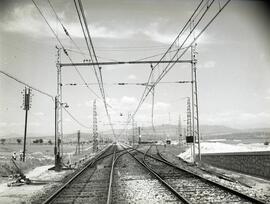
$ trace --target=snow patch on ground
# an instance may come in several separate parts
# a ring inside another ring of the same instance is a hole
[[[240,144],[229,144],[218,142],[205,142],[201,143],[201,153],[217,153],[236,152],[246,152],[265,151],[270,151],[270,145],[265,145],[260,143],[246,144],[238,143]],[[185,160],[189,162],[193,162],[193,159],[191,155],[192,149],[192,147],[189,147],[186,151],[178,155],[180,157]],[[196,148],[196,153],[198,153],[197,149]]]

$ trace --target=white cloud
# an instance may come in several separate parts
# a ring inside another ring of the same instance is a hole
[[[128,104],[133,105],[137,103],[137,99],[134,97],[123,96],[121,99],[121,103],[126,104]]]
[[[31,122],[29,123],[28,123],[30,127],[40,127],[42,125],[40,123],[36,122]]]
[[[128,75],[128,79],[132,80],[137,79],[136,75],[132,74],[129,74],[131,75]]]
[[[48,26],[42,17],[38,12],[34,5],[30,4],[25,5],[20,7],[16,7],[8,21],[1,23],[3,29],[9,32],[13,32],[26,34],[37,37],[49,37],[53,36],[53,34]],[[116,39],[127,38],[131,37],[135,31],[126,29],[124,30],[120,30],[110,29],[107,27],[98,23],[93,23],[88,26],[92,37],[101,38],[109,38]],[[48,22],[53,29],[55,31],[59,38],[67,38],[60,24],[53,15],[48,15],[43,9],[42,12],[46,18]],[[72,37],[84,38],[82,30],[79,22],[74,23],[70,23],[64,22],[65,26]]]
[[[84,105],[81,103],[77,103],[76,106],[80,108],[81,107]]]
[[[0,127],[6,127],[8,124],[5,122],[0,122]]]
[[[139,102],[139,99],[135,97],[129,96],[124,96],[120,98],[107,98],[108,102],[111,104],[113,109],[109,109],[109,111],[110,115],[113,120],[112,122],[116,124],[120,122],[125,123],[127,120],[129,114],[133,114]],[[168,113],[170,106],[170,104],[158,101],[157,101],[154,108],[155,120],[158,123],[162,123],[163,120],[164,122],[164,114],[168,119]],[[145,102],[140,108],[135,117],[136,122],[137,121],[143,121],[149,123],[151,119],[151,114],[152,106],[151,102]],[[102,120],[104,124],[105,123],[109,123],[107,121],[107,117],[105,113],[103,105],[100,102],[98,109],[98,119]],[[114,128],[120,128],[120,125],[118,125]]]
[[[270,100],[270,89],[266,90],[265,96],[266,95],[264,98],[264,99],[269,100]]]
[[[199,63],[197,66],[199,67],[197,68],[204,68],[208,69],[215,68],[216,64],[216,62],[211,60],[212,61],[208,61],[203,64]]]
[[[2,26],[6,31],[13,32],[24,33],[33,35],[34,34],[40,36],[51,36],[51,33],[48,33],[47,30],[45,22],[42,21],[41,16],[38,16],[35,9],[37,9],[31,4],[20,7],[16,7],[13,11],[12,15],[9,20],[9,21],[5,22]]]
[[[3,22],[1,27],[5,30],[11,32],[15,32],[22,33],[37,37],[49,37],[54,36],[42,17],[38,12],[34,5],[30,4],[25,5],[20,7],[15,8],[9,21]],[[106,38],[115,39],[132,38],[138,34],[142,34],[146,36],[155,41],[166,44],[171,44],[176,37],[177,33],[165,33],[160,27],[160,23],[152,23],[145,29],[135,27],[127,29],[127,27],[123,28],[121,26],[109,27],[105,25],[100,23],[95,22],[88,25],[90,33],[93,38]],[[77,22],[65,22],[61,15],[63,16],[63,13],[59,13],[60,16],[71,36],[79,38],[84,38],[82,30],[80,24]],[[53,29],[56,31],[59,38],[67,38],[59,23],[53,15],[48,15],[43,9],[42,12]],[[183,41],[187,35],[184,34],[179,43]],[[185,43],[191,43],[189,41]]]
[[[236,128],[248,128],[265,127],[270,125],[269,120],[270,122],[270,113],[265,112],[251,113],[236,111],[229,111],[227,112],[222,112],[214,114],[201,114],[200,117],[201,121],[203,124],[216,125],[225,125]]]
[[[25,124],[21,123],[11,122],[13,123],[8,123],[8,125],[6,126],[11,127],[18,127],[23,125]]]
[[[70,122],[73,121],[69,118],[66,117],[62,119],[64,120],[62,121],[66,122]]]
[[[36,112],[34,113],[33,114],[33,115],[38,116],[44,116],[46,114],[42,112]]]
[[[155,108],[160,111],[167,111],[169,109],[170,105],[169,103],[160,102],[156,102],[158,103],[155,103]]]
[[[162,34],[156,30],[146,30],[142,33],[149,37],[154,41],[160,42],[166,44],[171,44],[173,41],[175,37],[175,35],[163,34]]]

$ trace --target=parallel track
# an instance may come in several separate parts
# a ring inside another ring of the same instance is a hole
[[[174,203],[178,204],[183,203],[183,199],[179,194],[168,187],[164,187],[164,184],[160,183],[160,180],[156,179],[156,177],[151,175],[153,172],[133,155],[131,152],[136,151],[135,149],[127,147],[128,146],[121,145],[126,151],[118,155],[115,160],[115,164],[120,157],[127,153],[129,156],[125,160],[124,166],[127,165],[131,165],[133,169],[128,173],[123,175],[120,179],[120,183],[115,183],[114,186],[115,187],[114,192],[115,193],[111,203],[138,203],[136,202],[143,203],[161,203],[165,202]],[[121,186],[126,185],[132,185],[132,183],[137,184],[131,189],[133,189],[132,193],[133,197],[130,197],[130,189],[125,189],[121,189]],[[122,169],[119,165],[117,170]],[[125,182],[130,183],[125,185]],[[120,187],[120,192],[117,187]],[[136,172],[134,175],[134,168]],[[122,193],[121,190],[125,190]],[[141,169],[136,169],[139,167]],[[143,197],[139,197],[143,195]]]
[[[70,180],[61,187],[43,203],[45,204],[52,203],[105,203],[109,204],[113,203],[117,203],[113,194],[113,192],[118,194],[117,189],[112,189],[117,186],[114,179],[114,170],[120,157],[127,153],[133,157],[138,163],[164,186],[166,187],[168,195],[175,196],[174,202],[179,203],[263,203],[263,202],[235,190],[226,187],[220,184],[204,178],[194,173],[176,166],[168,161],[159,153],[158,148],[156,148],[157,153],[155,153],[153,157],[150,153],[151,146],[146,152],[124,146],[122,146],[123,150],[117,151],[117,145],[112,145],[101,152],[94,158],[88,162],[86,166],[75,174]],[[157,189],[157,191],[164,193],[164,191]]]
[[[163,180],[167,183],[187,201],[186,203],[265,203],[261,201],[240,192],[229,188],[220,184],[207,179],[200,176],[194,173],[176,166],[168,161],[160,154],[159,155],[160,159],[155,156],[152,156],[148,153],[151,147],[145,152],[136,151],[137,155],[136,157]]]
[[[116,144],[107,148],[103,151],[99,153],[96,157],[89,161],[87,165],[79,171],[62,186],[47,199],[42,204],[55,203],[101,203],[106,203],[106,200],[108,200],[110,195],[111,175],[114,160],[116,152]]]
[[[188,200],[187,200],[172,187],[165,181],[153,170],[146,165],[145,162],[144,162],[139,159],[133,154],[129,152],[128,152],[133,158],[149,172],[159,181],[174,195],[178,198],[181,203],[189,203]],[[135,149],[133,149],[134,151],[139,152],[141,152]]]

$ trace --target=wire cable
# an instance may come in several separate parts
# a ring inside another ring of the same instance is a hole
[[[194,39],[190,44],[189,46],[191,46],[202,34],[212,23],[220,13],[228,4],[231,0],[227,0],[225,4],[221,7],[220,8],[219,10],[211,19],[205,26],[201,31]],[[175,64],[176,63],[172,63],[170,67],[162,72],[156,81],[151,87],[148,91],[144,100],[142,101],[144,101],[151,91],[160,81],[172,68]],[[185,54],[188,49],[187,49],[176,59],[178,60]]]
[[[108,109],[106,100],[106,96],[104,88],[101,70],[101,68],[99,65],[96,53],[94,47],[89,30],[83,7],[81,0],[78,0],[78,4],[77,6],[76,0],[74,0],[74,2],[81,26],[86,42],[90,57],[93,62],[93,56],[99,70],[99,78],[97,72],[95,65],[94,67],[93,65],[95,73],[97,81],[98,81],[101,94],[103,98],[103,101],[106,113],[108,120],[111,125],[111,127],[114,137],[116,136],[115,133],[111,120],[111,118]],[[86,30],[86,35],[84,30],[84,29]],[[81,14],[82,18],[80,16]],[[80,13],[79,11],[80,8]],[[83,19],[83,24],[82,22]],[[83,25],[84,22],[84,27]],[[91,50],[90,48],[91,45]],[[79,10],[78,8],[79,6]],[[86,36],[87,33],[87,37]],[[90,43],[90,47],[89,45]]]
[[[83,7],[81,0],[78,0],[78,2],[84,25],[85,26],[83,27],[81,22],[82,29],[85,28],[86,29],[87,37],[85,36],[85,40],[88,36],[88,42],[86,39],[86,41],[90,57],[93,62],[92,56],[93,54],[94,59],[97,64],[98,69],[99,68],[99,64],[98,61],[93,44],[89,30],[86,18]],[[103,99],[106,103],[104,88],[100,80],[101,80],[101,76],[98,77],[97,71],[95,65],[94,67],[93,65],[96,77],[96,78],[99,84],[100,91],[103,97]],[[91,48],[90,50],[89,45],[90,43]],[[85,35],[85,33],[83,34]],[[78,14],[79,16],[79,13]],[[99,73],[100,75],[100,72]]]
[[[87,128],[85,129],[90,129],[92,128],[83,124],[74,117],[63,105],[62,107],[69,116],[78,124],[82,127]]]
[[[51,2],[49,1],[51,0],[47,0],[57,19],[61,25],[65,33],[69,38],[73,44],[79,52],[80,53],[86,58],[86,56],[82,51],[78,45],[73,39],[69,33],[68,30],[64,25],[56,12]]]
[[[47,20],[38,6],[35,2],[36,1],[32,0],[33,3],[39,12],[50,29],[54,36],[57,40],[61,46],[64,52],[68,58],[71,63],[74,64],[73,61],[70,56],[69,56],[67,51],[57,35]],[[85,84],[86,86],[92,94],[93,94],[99,99],[101,99],[99,95],[98,97],[98,94],[87,85],[86,81],[76,66],[74,66],[75,69],[81,79]]]
[[[144,91],[140,101],[132,116],[133,117],[135,116],[138,111],[140,107],[143,103],[151,91],[160,81],[171,69],[175,64],[175,62],[171,64],[169,62],[168,64],[157,79],[155,83],[149,88],[146,87]],[[180,59],[186,52],[191,45],[192,47],[192,45],[211,24],[220,13],[228,4],[231,0],[229,0],[221,7],[220,7],[216,14],[210,20],[204,27],[201,31],[187,47],[179,57],[178,56],[176,61]],[[215,0],[212,0],[210,4],[209,3],[208,5],[209,1],[206,2],[207,4],[206,10],[204,11],[202,15],[198,21],[193,27],[188,36],[189,37],[193,32],[211,6]],[[184,44],[187,40],[187,37],[185,40],[179,48],[179,50],[181,49]],[[163,59],[166,54],[164,54],[160,61]],[[196,11],[200,8],[198,6],[195,11]],[[172,59],[176,56],[178,52],[177,52]],[[188,22],[191,22],[191,18],[190,18]],[[203,1],[198,5],[200,6]],[[195,12],[191,15],[194,16]],[[148,81],[148,85],[149,84],[150,78]],[[176,40],[172,43],[174,44],[176,41]],[[169,49],[173,46],[171,45]],[[155,64],[158,65],[159,63]],[[152,73],[151,71],[150,76]],[[186,23],[185,27],[187,25]],[[154,69],[156,67],[155,65]]]
[[[204,1],[205,0],[201,0],[201,1],[196,8],[189,19],[188,20],[177,36],[173,42],[162,56],[159,61],[159,62],[156,63],[151,70],[151,71],[148,77],[147,84],[148,85],[149,85],[152,75],[154,71],[161,61],[162,61],[172,48],[173,46],[177,41],[188,26],[192,20],[193,17],[201,6]],[[151,92],[152,88],[149,89],[148,87],[149,86],[146,86],[141,97],[137,106],[132,116],[133,117],[134,117],[145,100],[149,93],[149,90],[150,90]],[[179,51],[181,48],[180,46]],[[147,91],[148,88],[148,93]],[[130,123],[130,120],[129,121]]]
[[[36,88],[33,86],[25,82],[24,82],[17,78],[13,76],[8,73],[4,72],[5,71],[0,70],[0,74],[1,73],[6,76],[12,79],[21,84],[25,85],[25,86],[34,90],[50,98],[54,101],[54,97],[50,94],[43,91],[37,88]]]
[[[153,55],[147,57],[141,58],[134,60],[135,61],[141,61],[152,58],[163,55],[165,53],[161,53]],[[178,50],[179,49],[175,49],[168,52],[169,53],[174,52]],[[179,50],[181,50],[187,48],[185,47],[184,47]]]
[[[54,101],[54,97],[50,94],[40,90],[41,89],[36,88],[33,86],[25,82],[24,82],[17,78],[1,70],[0,69],[0,73],[1,73],[6,76],[21,84],[25,85],[26,87],[30,88],[35,91],[52,99],[53,103]],[[75,118],[64,106],[62,106],[64,109],[73,120],[81,126],[85,128],[89,129],[91,128],[84,125]]]

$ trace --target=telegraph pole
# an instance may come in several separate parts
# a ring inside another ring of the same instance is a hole
[[[25,161],[26,145],[27,126],[28,116],[28,112],[31,106],[31,89],[25,87],[23,95],[23,108],[25,111],[25,119],[24,136],[23,152],[23,156],[22,159],[24,163]]]
[[[80,152],[80,130],[78,130],[77,137],[77,154],[80,154],[81,150]]]

